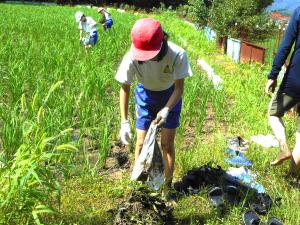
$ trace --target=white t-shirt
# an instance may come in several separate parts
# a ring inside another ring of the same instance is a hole
[[[110,14],[108,12],[104,11],[104,15],[106,20],[108,20],[112,19]]]
[[[130,51],[125,55],[115,77],[116,80],[123,84],[130,84],[136,79],[140,83],[147,89],[153,91],[160,91],[165,90],[171,87],[174,83],[177,80],[192,76],[192,73],[188,58],[184,49],[171,42],[168,42],[168,50],[166,54],[161,61],[147,61],[140,64],[135,60],[133,60]]]
[[[93,20],[94,19],[90,17],[86,17],[86,22],[79,21],[81,22],[79,22],[79,28],[81,31],[81,28],[84,32],[91,33],[95,31],[96,31],[96,27],[97,23]]]

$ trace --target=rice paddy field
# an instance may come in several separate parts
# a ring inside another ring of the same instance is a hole
[[[269,66],[255,65],[236,65],[218,51],[214,43],[207,41],[204,34],[177,17],[175,12],[163,11],[150,15],[119,12],[111,8],[115,24],[111,32],[104,32],[99,28],[99,41],[95,47],[87,51],[79,44],[79,31],[73,14],[79,10],[99,21],[96,10],[85,7],[39,6],[0,4],[0,187],[0,224],[112,224],[113,216],[108,211],[117,207],[134,190],[139,187],[139,183],[130,181],[130,169],[133,163],[133,151],[134,141],[126,150],[129,154],[130,167],[112,170],[106,170],[109,157],[118,145],[118,134],[120,123],[119,105],[118,100],[120,85],[113,79],[120,62],[130,46],[130,30],[136,20],[143,17],[153,17],[160,20],[165,31],[169,33],[171,40],[186,49],[193,68],[193,77],[186,79],[181,125],[176,136],[176,157],[174,181],[179,180],[189,169],[213,161],[227,170],[228,166],[224,161],[227,139],[239,135],[249,140],[252,135],[271,133],[267,118],[267,107],[270,100],[263,93]],[[258,176],[258,180],[273,198],[282,197],[281,206],[274,206],[262,220],[266,221],[268,217],[275,216],[283,220],[284,224],[295,225],[300,224],[300,191],[285,176],[288,169],[288,163],[275,168],[269,166],[270,161],[275,158],[279,150],[275,148],[266,149],[252,142],[246,155],[254,164],[252,169]],[[204,189],[199,194],[180,198],[173,212],[177,224],[222,224],[231,225],[240,224],[244,212],[243,203],[230,209],[222,218],[210,204],[206,196],[208,190]],[[206,76],[196,65],[199,58],[206,60],[223,79],[223,90],[216,91]],[[294,134],[296,130],[296,117],[292,115],[286,117],[287,134],[291,149],[295,143]],[[131,100],[130,105],[130,116],[134,128],[134,108]]]

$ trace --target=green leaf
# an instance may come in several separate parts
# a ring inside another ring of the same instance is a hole
[[[74,146],[70,144],[63,144],[56,147],[57,150],[68,150],[76,152],[79,150]]]

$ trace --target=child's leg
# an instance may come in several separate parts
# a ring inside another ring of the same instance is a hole
[[[168,187],[170,187],[172,183],[173,174],[174,170],[175,156],[175,143],[174,145],[175,139],[176,129],[170,129],[164,128],[162,129],[161,138],[161,145],[163,153],[163,156],[165,164],[165,185]]]
[[[299,175],[300,165],[300,115],[298,115],[298,126],[296,134],[296,142],[292,155],[290,170],[290,173],[294,175]]]
[[[291,157],[291,153],[288,147],[285,132],[285,127],[282,118],[284,116],[285,112],[289,111],[297,102],[296,100],[280,90],[278,90],[278,91],[272,100],[270,105],[269,112],[269,120],[270,126],[271,126],[275,136],[279,142],[280,148],[280,152],[278,156],[275,160],[271,162],[271,165],[279,165]]]

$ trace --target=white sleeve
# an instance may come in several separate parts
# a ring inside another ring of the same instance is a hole
[[[124,57],[122,61],[116,74],[115,79],[122,84],[130,84],[134,81],[135,73],[133,62],[128,52]]]
[[[90,26],[93,27],[97,25],[95,24],[97,24],[95,20],[91,18],[90,21]]]
[[[106,20],[112,19],[111,18],[111,17],[109,13],[108,12],[104,12],[104,13]]]
[[[185,52],[178,54],[178,55],[175,60],[174,67],[174,80],[182,79],[187,77],[192,76],[192,72],[191,68],[186,52]]]

